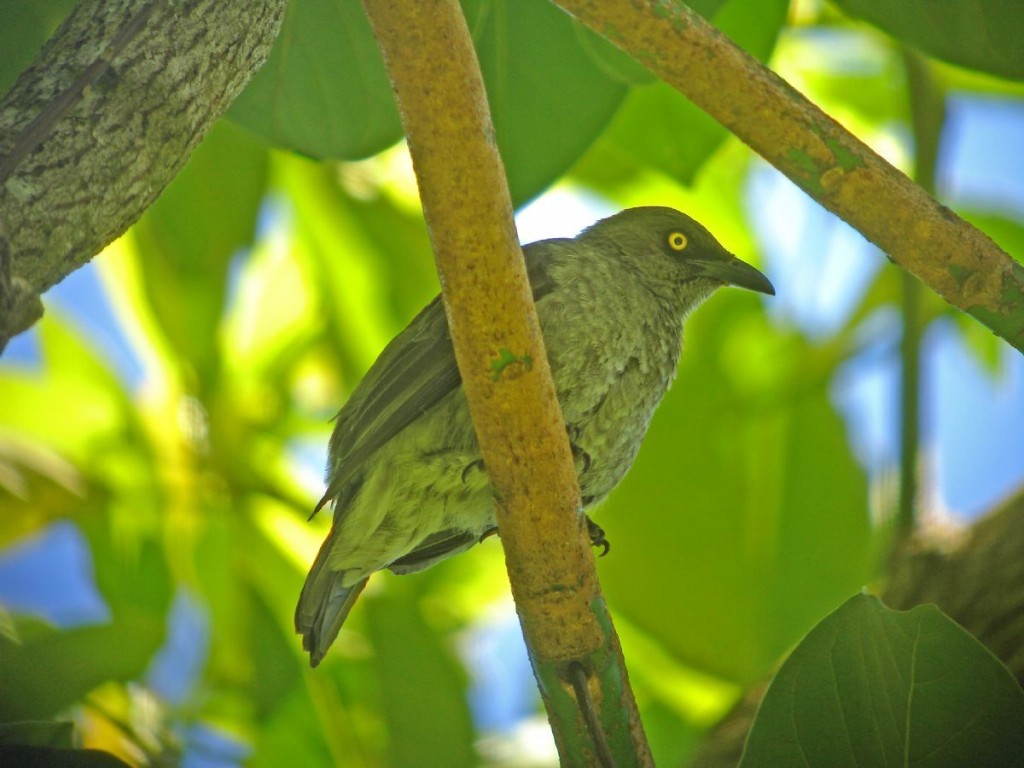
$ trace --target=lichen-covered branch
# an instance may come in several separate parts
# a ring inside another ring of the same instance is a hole
[[[683,3],[660,0],[555,0],[561,7],[625,50],[725,126],[828,209],[840,216],[887,253],[896,263],[956,307],[968,312],[1018,349],[1024,351],[1024,267],[998,248],[988,237],[944,207],[768,69],[740,49]]]
[[[383,52],[407,136],[440,276],[454,347],[484,461],[498,502],[497,518],[514,598],[564,765],[604,765],[608,757],[585,724],[599,722],[616,765],[650,765],[649,754],[612,627],[600,593],[580,506],[576,474],[517,240],[507,184],[496,147],[480,70],[458,1],[411,3],[401,0],[363,0]],[[594,717],[584,718],[581,712],[579,666],[583,669]]]
[[[0,102],[0,231],[5,237],[9,265],[4,284],[19,286],[22,306],[83,264],[134,222],[184,165],[190,153],[268,56],[288,0],[253,3],[237,0],[82,0]],[[0,345],[25,322],[7,316],[13,301],[0,308]]]

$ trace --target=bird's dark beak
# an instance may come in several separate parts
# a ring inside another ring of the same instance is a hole
[[[697,276],[707,277],[724,283],[770,295],[775,295],[775,289],[767,277],[754,267],[728,253],[721,258],[692,260],[688,265],[693,269]]]

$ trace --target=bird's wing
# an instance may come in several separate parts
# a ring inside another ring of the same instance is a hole
[[[364,464],[373,453],[421,416],[429,411],[461,384],[444,310],[439,295],[386,347],[337,416],[337,424],[330,443],[331,480],[324,496],[316,506],[314,514],[338,495],[342,488],[358,477]],[[523,249],[535,303],[552,290],[554,284],[543,266],[553,253],[571,246],[573,240],[561,239],[534,243]]]

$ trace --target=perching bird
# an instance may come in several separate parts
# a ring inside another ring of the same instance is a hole
[[[496,530],[494,501],[468,410],[440,297],[431,302],[384,350],[338,414],[329,447],[327,489],[316,510],[334,501],[334,522],[302,590],[294,618],[314,667],[321,661],[371,574],[386,567],[401,575],[421,570],[472,546]],[[523,249],[556,389],[574,453],[584,509],[598,503],[622,480],[635,458],[654,411],[672,381],[681,352],[683,319],[717,288],[729,284],[772,295],[775,289],[763,274],[726,251],[702,225],[678,211],[660,206],[626,209],[589,227],[575,238],[539,241]],[[589,520],[593,543],[607,547],[602,531]]]

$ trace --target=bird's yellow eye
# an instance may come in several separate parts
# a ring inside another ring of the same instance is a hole
[[[682,232],[674,231],[667,236],[667,241],[670,248],[675,251],[682,251],[688,246],[688,239]]]

